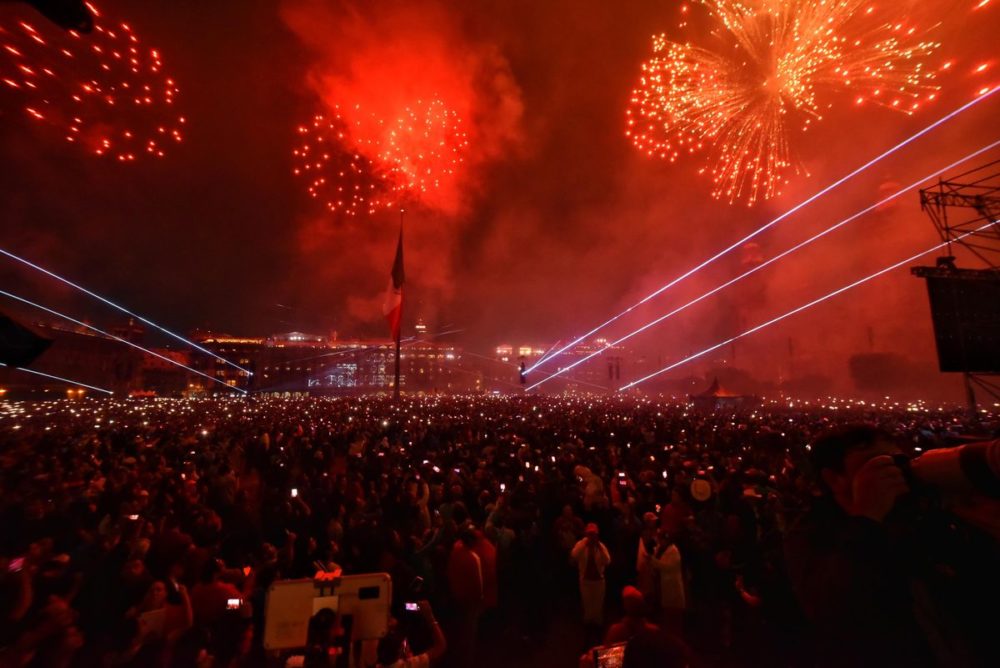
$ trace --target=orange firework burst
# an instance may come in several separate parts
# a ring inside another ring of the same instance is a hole
[[[469,143],[459,115],[437,98],[426,102],[419,100],[404,109],[389,123],[373,115],[363,113],[359,105],[343,110],[335,106],[332,119],[318,114],[311,123],[298,129],[303,142],[293,150],[294,163],[293,174],[307,178],[309,196],[320,199],[331,212],[354,216],[425,199],[456,176]]]
[[[627,133],[638,150],[673,162],[682,154],[706,151],[710,157],[708,168],[714,181],[713,196],[731,203],[744,198],[748,204],[775,196],[791,174],[799,171],[788,140],[793,127],[804,129],[821,117],[821,93],[849,91],[857,105],[870,101],[907,114],[915,112],[925,94],[932,99],[937,88],[922,61],[940,45],[927,41],[908,43],[917,30],[900,22],[891,25],[877,22],[873,8],[858,0],[701,0],[722,38],[721,49],[671,42],[664,34],[653,38],[653,58],[642,65],[642,73],[627,112]]]
[[[0,105],[13,97],[32,120],[57,129],[68,142],[84,147],[90,153],[130,163],[143,155],[163,157],[168,145],[181,141],[184,117],[176,114],[174,107],[178,89],[173,79],[165,74],[159,51],[143,47],[129,24],[104,20],[92,6],[95,19],[93,32],[85,35],[74,31],[63,31],[48,23],[15,18],[0,27],[0,88],[4,89]],[[4,7],[4,19],[12,16],[15,9]]]

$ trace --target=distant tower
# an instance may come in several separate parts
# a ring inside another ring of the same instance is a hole
[[[133,343],[139,343],[143,340],[145,332],[145,328],[138,322],[134,318],[130,317],[127,321],[113,328],[112,333],[116,336],[126,341]]]
[[[427,331],[427,327],[425,323],[422,318],[418,318],[417,322],[415,326],[415,333],[418,338],[422,338],[426,335]]]

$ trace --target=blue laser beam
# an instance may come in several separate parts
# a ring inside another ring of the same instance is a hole
[[[961,235],[953,239],[944,241],[921,252],[899,261],[865,277],[837,289],[807,303],[723,341],[625,385],[617,391],[624,391],[734,342],[777,323],[881,276],[902,266],[943,248],[966,237],[981,232],[999,222],[994,220],[976,229]]]
[[[501,365],[510,367],[515,369],[519,369],[519,365],[512,362],[505,362],[495,358],[482,355],[468,351],[464,351],[462,355],[469,356],[478,358]],[[585,385],[606,391],[607,387],[579,379],[572,379],[574,383]],[[543,382],[553,377],[552,375],[544,377]],[[517,387],[516,384],[500,381],[500,382]],[[525,392],[532,388],[524,388]]]
[[[652,292],[628,308],[575,339],[552,354],[536,362],[526,371],[531,372],[544,362],[547,362],[628,314],[637,308],[734,250],[761,234],[789,216],[863,172],[883,159],[988,98],[1000,90],[1000,85],[945,115],[919,131],[804,200],[711,257]]]
[[[24,367],[18,367],[10,366],[0,362],[0,366],[13,369],[35,375],[77,386],[104,393],[109,395],[113,395],[113,391],[87,384],[82,382],[69,379]]]
[[[240,366],[222,357],[208,349],[173,332],[160,325],[145,318],[112,301],[77,284],[43,267],[4,249],[0,248],[0,254],[23,264],[61,282],[82,292],[128,315],[153,328],[222,362],[249,375],[253,375],[251,371]]]
[[[550,355],[561,342],[561,340],[558,340],[544,352],[542,356],[541,355],[532,368],[534,368],[542,364]]]
[[[949,170],[999,146],[1000,140],[997,140],[917,180],[870,206],[842,220],[734,278],[708,291],[686,303],[653,320],[569,365],[555,372],[525,389],[529,391],[554,378],[602,354],[607,350],[641,333],[774,263],[882,206],[908,192],[922,183],[929,180],[938,174]]]
[[[40,304],[1,289],[0,294],[9,298],[33,307],[55,316],[66,320],[96,333],[115,340],[200,376],[246,395],[246,390],[228,385],[224,381],[204,373],[161,354],[103,330],[94,326]]]

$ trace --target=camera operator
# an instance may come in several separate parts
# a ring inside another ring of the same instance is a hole
[[[812,447],[811,461],[822,492],[788,534],[785,545],[790,577],[800,602],[815,627],[818,658],[822,665],[880,666],[997,665],[995,643],[989,642],[989,621],[979,611],[990,609],[1000,594],[995,570],[996,543],[983,533],[959,521],[955,515],[945,510],[940,492],[914,480],[914,468],[889,434],[867,425],[849,425],[823,435]]]

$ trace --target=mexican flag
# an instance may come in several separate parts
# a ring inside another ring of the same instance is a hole
[[[401,333],[402,299],[402,288],[404,281],[403,244],[402,228],[400,228],[398,243],[389,283],[383,307],[383,313],[389,325],[393,341],[399,341]]]

